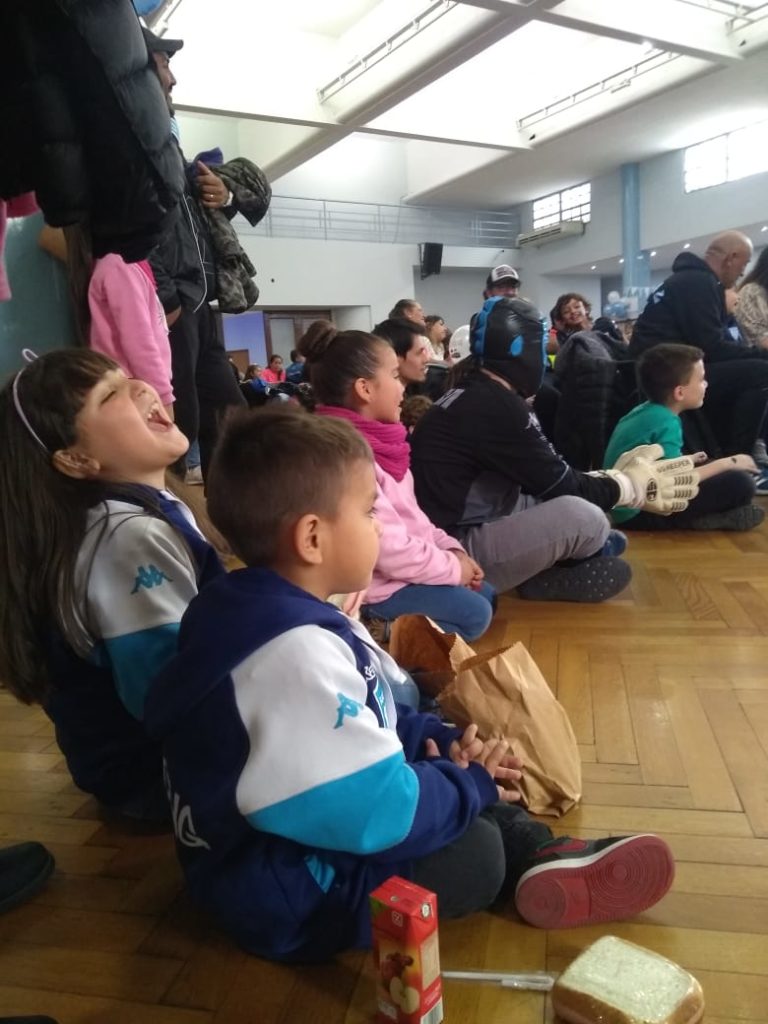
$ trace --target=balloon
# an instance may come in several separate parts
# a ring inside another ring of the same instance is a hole
[[[453,361],[457,362],[465,358],[470,355],[470,328],[468,324],[456,328],[451,337],[450,342],[450,354]]]

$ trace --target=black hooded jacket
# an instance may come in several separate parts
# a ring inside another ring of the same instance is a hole
[[[565,495],[577,495],[608,511],[619,499],[619,485],[606,476],[591,476],[571,468],[546,439],[529,405],[516,392],[476,369],[438,400],[419,421],[412,436],[412,467],[418,504],[433,523],[460,539],[465,539],[467,529],[511,515],[521,494],[532,496],[542,501]]]
[[[145,257],[159,238],[166,215],[176,204],[183,189],[183,169],[170,133],[167,104],[150,60],[137,15],[129,0],[4,0],[0,4],[0,38],[3,42],[3,58],[0,64],[0,196],[8,198],[33,190],[49,224],[62,227],[88,221],[96,256],[115,251],[131,262]]]
[[[765,357],[765,351],[738,346],[728,330],[724,290],[717,276],[704,260],[692,253],[684,252],[677,256],[673,264],[673,272],[651,295],[635,326],[629,350],[633,359],[658,343],[671,342],[693,345],[703,349],[706,363],[737,359]]]

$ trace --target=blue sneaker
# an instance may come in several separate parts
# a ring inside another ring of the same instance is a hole
[[[627,548],[628,540],[625,534],[618,530],[612,529],[609,534],[600,555],[607,557],[618,557],[622,555]]]
[[[758,475],[754,477],[755,485],[755,493],[758,495],[768,495],[768,468],[762,470]]]

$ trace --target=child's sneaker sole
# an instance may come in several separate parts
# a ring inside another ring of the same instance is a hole
[[[609,599],[624,590],[631,580],[632,572],[629,564],[616,557],[606,556],[596,556],[585,561],[566,566],[557,565],[540,573],[517,587],[518,596],[526,600],[576,602],[583,603],[599,603]]]
[[[674,878],[674,861],[668,845],[655,835],[635,835],[614,842],[603,849],[585,856],[561,857],[531,868],[522,875],[515,892],[515,905],[520,916],[533,926],[545,929],[569,928],[633,917],[658,902],[669,889]]]
[[[691,529],[700,531],[719,530],[737,532],[743,532],[753,529],[758,526],[765,520],[765,510],[755,505],[748,505],[722,512],[703,515],[691,521]]]

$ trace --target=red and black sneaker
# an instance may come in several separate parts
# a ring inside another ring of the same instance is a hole
[[[643,834],[627,837],[609,837],[592,842],[568,837],[557,838],[539,847],[519,881],[515,891],[515,905],[522,918],[532,925],[546,929],[567,928],[629,918],[657,903],[671,887],[675,872],[673,856],[667,844],[655,835]]]

